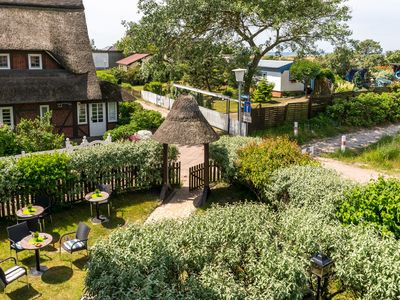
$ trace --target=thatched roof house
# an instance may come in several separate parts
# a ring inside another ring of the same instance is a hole
[[[0,123],[10,123],[14,126],[21,117],[33,117],[35,110],[38,114],[48,110],[53,110],[53,119],[60,131],[64,131],[67,136],[99,135],[115,123],[116,105],[103,102],[95,105],[93,101],[102,102],[103,96],[96,74],[82,0],[0,0]],[[104,122],[108,110],[112,111],[113,117]],[[91,124],[92,119],[99,122]],[[31,111],[29,115],[23,111]],[[93,119],[91,112],[96,114]],[[67,131],[64,127],[70,127]]]

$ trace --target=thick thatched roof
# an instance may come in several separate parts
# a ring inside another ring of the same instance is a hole
[[[154,135],[153,138],[161,143],[166,144],[189,145],[197,145],[211,143],[219,139],[217,134],[207,121],[201,112],[196,101],[192,96],[182,95],[174,102],[171,110],[166,119]]]
[[[118,85],[110,82],[105,81],[101,81],[100,84],[102,94],[102,98],[103,100],[112,101],[132,101],[135,99],[131,93],[126,89],[125,89]]]
[[[11,51],[11,50],[34,51],[47,51],[52,54],[63,67],[71,73],[76,75],[85,74],[87,79],[86,86],[85,99],[77,99],[80,100],[96,100],[101,99],[101,93],[99,84],[97,80],[92,55],[91,47],[88,34],[82,0],[0,0],[0,50]]]

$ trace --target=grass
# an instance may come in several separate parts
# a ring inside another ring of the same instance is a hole
[[[351,163],[359,163],[365,165],[366,167],[370,167],[381,170],[389,171],[395,173],[400,173],[400,134],[395,136],[386,136],[382,138],[376,143],[369,146],[363,149],[357,150],[350,150],[348,149],[343,153],[340,151],[330,154],[328,154],[328,157]]]
[[[315,139],[321,139],[336,136],[340,134],[347,133],[351,132],[356,130],[356,128],[337,124],[336,122],[325,116],[321,115],[322,116],[315,117],[307,121],[299,122],[299,132],[297,137],[294,136],[294,123],[287,123],[277,127],[268,128],[263,130],[257,131],[251,134],[252,136],[259,137],[275,137],[284,135],[288,136],[291,140],[295,140],[300,144],[304,144],[309,142]]]
[[[6,290],[6,295],[0,294],[0,299],[29,299],[33,298],[46,299],[56,299],[79,300],[83,293],[87,259],[85,251],[71,255],[67,253],[63,253],[60,260],[58,251],[59,247],[59,237],[65,233],[75,231],[78,223],[82,221],[91,227],[89,246],[90,247],[98,240],[106,237],[115,229],[128,223],[143,222],[155,208],[159,205],[158,194],[155,192],[137,192],[119,195],[113,197],[113,206],[112,215],[109,222],[101,225],[93,225],[90,221],[90,210],[89,203],[86,202],[74,205],[72,208],[60,209],[53,215],[53,225],[46,221],[46,231],[52,235],[55,243],[55,247],[51,244],[40,252],[41,264],[50,268],[49,270],[40,277],[35,277],[29,276],[29,281],[31,285],[29,290],[23,282],[15,282],[9,285]],[[15,223],[11,221],[7,222],[2,220],[1,224],[0,239],[0,260],[9,256],[9,243],[7,239],[6,227]],[[35,265],[35,259],[34,252],[26,250],[18,253],[20,263],[29,269]],[[105,214],[107,207],[101,207],[101,212]],[[5,264],[1,267],[9,267],[10,265]]]
[[[275,105],[281,105],[294,100],[295,99],[276,98],[272,98],[272,101],[268,103],[255,103],[251,103],[253,109],[257,107],[261,104],[261,107],[271,107]],[[226,109],[227,105],[225,100],[214,100],[212,104],[212,109],[221,113],[226,113]],[[238,103],[231,100],[230,105],[230,112],[233,113],[238,112]]]

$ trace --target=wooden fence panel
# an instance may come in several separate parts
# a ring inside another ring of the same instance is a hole
[[[189,191],[193,191],[204,187],[204,173],[205,169],[204,167],[204,163],[197,165],[189,168]],[[210,183],[217,182],[221,180],[222,178],[222,174],[221,169],[214,161],[210,161],[209,166],[209,177]]]

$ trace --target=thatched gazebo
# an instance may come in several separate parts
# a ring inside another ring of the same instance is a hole
[[[203,197],[201,203],[204,203],[208,196],[210,190],[209,185],[209,144],[220,139],[217,134],[207,121],[201,112],[197,103],[193,97],[188,95],[181,95],[174,103],[166,119],[153,136],[153,139],[163,144],[163,186],[160,199],[165,200],[168,196],[171,189],[168,176],[168,145],[172,144],[185,146],[204,145],[204,186]]]

